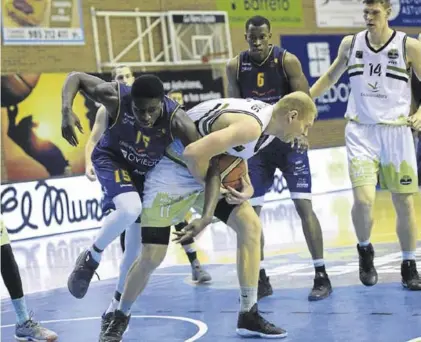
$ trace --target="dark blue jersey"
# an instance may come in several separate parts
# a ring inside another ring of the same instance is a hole
[[[143,127],[137,124],[132,108],[131,87],[119,84],[119,104],[116,119],[109,122],[109,126],[106,130],[96,146],[92,154],[92,160],[94,165],[100,167],[104,167],[111,161],[123,165],[139,174],[144,174],[156,165],[162,158],[167,147],[172,141],[170,126],[172,117],[175,112],[179,108],[179,104],[167,97],[164,98],[163,112],[161,117],[157,120],[153,127]]]
[[[240,53],[237,72],[237,80],[240,90],[242,98],[251,98],[260,100],[267,103],[274,104],[282,97],[291,92],[289,82],[287,76],[284,71],[283,63],[286,52],[287,51],[279,47],[272,46],[267,58],[259,64],[252,59],[248,50]]]

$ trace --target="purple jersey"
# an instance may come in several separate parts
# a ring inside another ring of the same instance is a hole
[[[287,50],[274,46],[272,46],[267,58],[259,64],[253,61],[248,50],[240,53],[237,74],[237,82],[239,86],[242,98],[253,98],[267,103],[274,104],[282,97],[290,92],[289,82],[283,68],[283,61]]]
[[[164,106],[162,115],[157,121],[153,127],[141,127],[136,121],[132,110],[131,91],[131,87],[125,85],[119,84],[119,106],[117,116],[115,120],[109,122],[109,126],[94,149],[92,156],[92,160],[95,167],[103,168],[112,162],[122,165],[126,165],[126,168],[140,174],[144,174],[154,167],[162,158],[168,145],[172,142],[170,127],[172,115],[180,107],[179,104],[167,97],[164,98]]]

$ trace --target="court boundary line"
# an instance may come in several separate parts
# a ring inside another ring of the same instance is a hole
[[[190,323],[196,326],[198,330],[195,335],[184,341],[187,342],[192,342],[196,341],[202,337],[207,333],[208,329],[207,324],[199,320],[196,320],[188,317],[178,316],[170,316],[148,315],[132,315],[131,319],[135,318],[158,319],[168,319],[181,321]],[[63,319],[53,320],[40,321],[40,323],[44,324],[66,322],[72,322],[83,321],[98,320],[102,317],[94,317],[84,317]],[[1,325],[0,328],[6,328],[15,327],[15,324],[11,324],[7,325]]]

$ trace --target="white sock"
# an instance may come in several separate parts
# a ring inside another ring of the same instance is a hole
[[[405,260],[413,260],[417,259],[415,257],[415,251],[402,251],[402,259]]]
[[[313,261],[314,267],[320,267],[325,265],[324,260],[325,259],[314,259]]]
[[[102,252],[98,252],[94,250],[93,246],[92,245],[89,249],[90,252],[94,260],[99,263],[101,262]]]
[[[240,287],[240,312],[246,312],[250,311],[253,306],[253,305],[257,303],[257,299],[258,289],[256,288],[244,287]]]
[[[359,246],[362,247],[366,247],[370,244],[370,240],[365,240],[367,241],[363,241],[359,242]]]
[[[111,312],[115,312],[113,311],[117,310],[119,304],[119,300],[118,302],[115,298],[113,298],[108,308],[105,313],[106,314],[110,313]]]
[[[194,253],[196,251],[194,247],[194,243],[186,245],[183,245],[183,247],[186,253]]]

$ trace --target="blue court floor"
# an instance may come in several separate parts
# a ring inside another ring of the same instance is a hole
[[[316,197],[314,201],[315,210],[323,227],[326,248],[325,259],[334,290],[331,298],[318,302],[307,302],[307,295],[312,285],[313,269],[299,221],[289,200],[271,203],[265,208],[262,216],[268,244],[264,263],[274,288],[274,295],[260,300],[259,307],[266,318],[288,330],[289,336],[285,341],[309,342],[314,341],[361,342],[365,341],[400,342],[421,338],[421,292],[411,292],[403,289],[400,283],[400,254],[394,231],[395,220],[389,196],[380,192],[376,207],[377,222],[373,232],[376,254],[375,262],[379,275],[379,283],[370,289],[361,285],[358,278],[358,262],[353,229],[349,215],[353,199],[348,191]],[[214,279],[209,285],[196,285],[191,282],[190,268],[184,253],[178,245],[172,245],[164,264],[152,277],[148,286],[133,308],[131,322],[123,341],[224,341],[245,340],[235,335],[237,312],[239,307],[235,263],[235,236],[220,223],[207,230],[197,241],[198,255]],[[78,301],[69,294],[66,285],[67,277],[79,252],[93,241],[96,231],[89,231],[12,243],[20,267],[29,306],[35,313],[35,317],[60,335],[59,342],[84,342],[97,341],[101,314],[108,306],[114,291],[118,264],[121,254],[117,241],[105,252],[102,263],[98,271],[102,281],[94,281],[84,299]],[[15,318],[14,311],[3,284],[1,284],[2,307],[1,324],[2,342],[14,341],[13,336]],[[417,251],[417,259],[421,260],[421,243]],[[416,204],[421,208],[419,196]],[[421,223],[419,212],[417,223]]]

